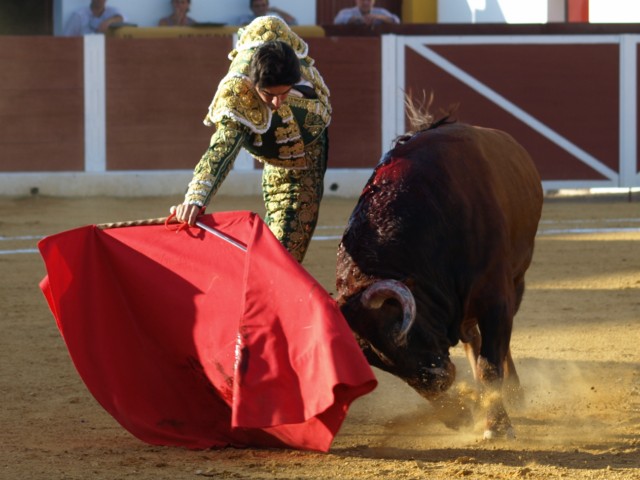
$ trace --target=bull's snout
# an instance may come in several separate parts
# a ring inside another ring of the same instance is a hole
[[[415,377],[407,379],[407,383],[418,392],[422,396],[428,399],[432,399],[438,396],[450,388],[455,379],[455,365],[448,359],[443,359],[439,358],[439,365],[434,363],[420,366]]]

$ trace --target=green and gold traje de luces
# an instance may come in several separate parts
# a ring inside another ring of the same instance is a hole
[[[317,222],[319,204],[323,194],[323,179],[327,161],[328,141],[326,130],[331,120],[331,108],[328,89],[308,53],[308,45],[279,18],[267,16],[258,18],[240,31],[236,48],[228,55],[231,62],[228,73],[221,81],[204,121],[206,125],[215,127],[210,146],[196,167],[185,198],[187,203],[205,206],[231,170],[240,148],[245,148],[255,158],[264,163],[262,186],[266,210],[265,220],[274,234],[299,262],[303,259]],[[291,45],[301,64],[301,85],[312,88],[315,95],[305,95],[295,86],[275,113],[259,97],[249,78],[250,63],[256,47],[275,39]]]

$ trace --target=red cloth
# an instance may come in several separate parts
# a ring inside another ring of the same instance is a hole
[[[350,402],[376,387],[376,380],[339,309],[327,292],[290,256],[257,215],[244,211],[202,216],[200,220],[248,246],[246,252],[197,227],[175,233],[162,225],[104,229],[88,226],[47,237],[38,244],[48,272],[40,285],[53,313],[76,368],[93,396],[122,426],[146,443],[201,448],[232,446],[284,447],[327,451],[345,418]]]

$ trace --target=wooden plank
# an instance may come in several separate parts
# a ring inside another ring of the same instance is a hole
[[[618,78],[617,45],[574,45],[495,45],[461,45],[431,46],[434,50],[494,91],[612,169],[617,172],[618,152]],[[580,179],[603,180],[603,176],[583,163],[574,156],[487,98],[411,50],[406,49],[407,90],[435,92],[434,113],[448,109],[451,105],[460,104],[454,118],[464,122],[507,131],[525,146],[534,159],[544,180],[561,180]],[[594,65],[600,66],[589,74],[593,82],[583,82]]]
[[[227,56],[232,47],[231,38],[221,37],[200,37],[194,38],[128,39],[107,39],[107,170],[176,169],[193,168],[208,145],[212,130],[204,126],[202,121],[219,82],[227,71],[229,62]]]
[[[78,171],[84,168],[83,138],[84,132],[82,42],[81,38],[18,37],[0,37],[0,172],[33,171]]]
[[[366,168],[374,166],[380,158],[381,128],[381,45],[380,38],[334,37],[322,39],[309,39],[310,53],[330,90],[333,110],[332,124],[329,128],[330,144],[329,168]]]
[[[202,120],[219,81],[226,74],[229,63],[227,54],[231,46],[230,41],[216,38],[198,39],[141,39],[109,40],[107,44],[107,161],[109,170],[178,169],[193,168],[207,147],[212,130],[203,126]],[[307,38],[311,55],[332,92],[333,117],[330,129],[331,147],[330,168],[372,166],[379,158],[381,101],[380,92],[380,40],[346,37],[333,39],[319,38]]]

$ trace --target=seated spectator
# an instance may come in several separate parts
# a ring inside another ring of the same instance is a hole
[[[375,0],[355,0],[356,7],[345,8],[339,11],[334,20],[334,24],[353,24],[376,25],[387,23],[399,24],[400,20],[398,16],[383,8],[374,7]]]
[[[158,26],[189,26],[197,23],[195,20],[187,15],[190,8],[191,0],[171,0],[171,3],[173,10],[172,14],[159,20]]]
[[[238,18],[236,24],[242,26],[247,25],[257,18],[262,16],[271,15],[277,16],[283,20],[289,25],[297,25],[297,21],[295,17],[276,7],[269,7],[269,0],[250,0],[249,4],[251,12],[253,13],[244,15]]]
[[[91,0],[90,5],[79,9],[73,12],[70,17],[64,30],[64,36],[79,36],[89,34],[100,33],[104,34],[111,25],[124,22],[124,17],[120,11],[114,7],[106,7],[106,0]]]

